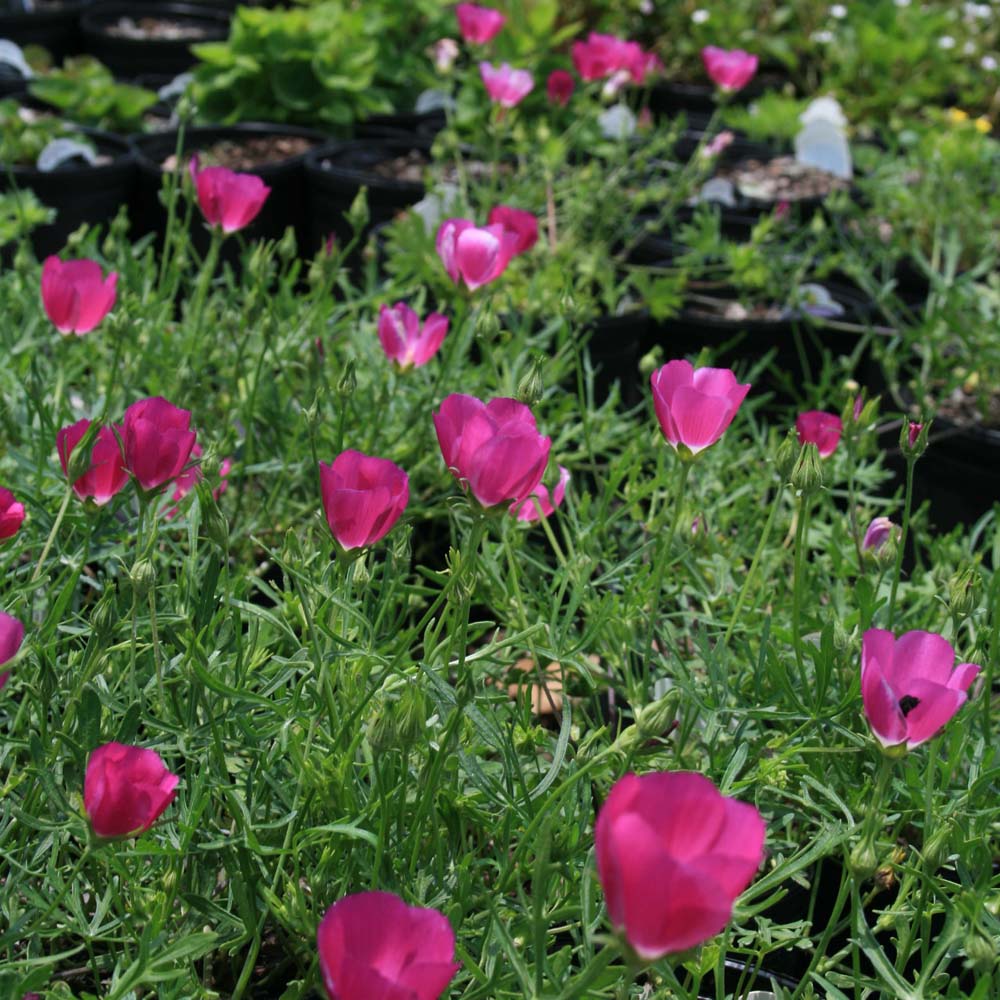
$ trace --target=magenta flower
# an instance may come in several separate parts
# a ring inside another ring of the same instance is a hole
[[[560,473],[558,482],[551,494],[546,486],[540,482],[528,498],[519,502],[514,502],[511,506],[511,513],[520,521],[531,523],[536,522],[551,515],[564,499],[567,485],[571,477],[569,472],[565,467],[559,466]]]
[[[649,963],[667,954],[689,950],[719,933],[731,918],[734,901],[751,881],[763,857],[765,825],[760,813],[751,805],[723,796],[706,776],[684,772],[667,772],[644,775],[627,774],[614,784],[596,820],[595,841],[598,873],[604,890],[609,918],[640,958]]]
[[[179,778],[168,770],[161,757],[152,750],[111,742],[93,751],[87,763],[84,787],[84,806],[94,832],[100,838],[114,838],[136,835],[149,829],[175,797]]]
[[[439,256],[453,282],[463,281],[469,290],[474,290],[496,279],[506,270],[520,240],[519,236],[498,224],[478,228],[471,220],[451,218],[444,221],[439,228],[436,239],[436,248]]]
[[[348,551],[373,545],[385,536],[403,513],[409,498],[409,481],[406,472],[389,460],[365,455],[357,451],[347,450],[338,455],[330,465],[319,464],[322,503],[330,530],[341,549]]]
[[[226,235],[243,229],[255,219],[272,190],[257,175],[235,172],[223,167],[208,167],[200,170],[197,156],[193,156],[189,164],[190,175],[195,185],[200,208],[205,219],[212,226],[219,226]]]
[[[17,501],[13,493],[5,488],[0,487],[0,542],[16,535],[25,518],[25,510],[23,504]]]
[[[506,16],[495,9],[470,3],[459,3],[455,10],[460,32],[465,42],[473,44],[485,44],[492,40],[502,28],[506,21]]]
[[[20,621],[4,612],[0,612],[0,667],[4,666],[14,658],[20,649],[24,636],[24,627]],[[9,679],[10,671],[0,673],[0,689],[1,691]]]
[[[560,107],[565,107],[570,100],[575,88],[575,83],[571,74],[565,70],[558,69],[551,72],[547,80],[546,91],[549,102]]]
[[[115,304],[118,273],[112,272],[105,278],[99,263],[88,259],[62,261],[56,256],[49,256],[43,264],[41,280],[41,296],[45,312],[60,333],[82,335],[92,331],[104,318]]]
[[[71,484],[74,491],[81,500],[90,498],[99,506],[106,504],[128,483],[128,473],[125,466],[119,441],[111,427],[100,427],[92,446],[90,468]],[[91,422],[85,418],[73,424],[63,427],[58,431],[56,441],[60,461],[64,474],[68,475],[71,455],[90,427]],[[118,432],[122,435],[123,431],[119,425]]]
[[[494,206],[490,212],[487,220],[489,225],[501,225],[506,232],[512,233],[516,236],[517,240],[513,251],[514,255],[520,255],[533,247],[537,242],[539,233],[538,220],[534,213],[524,210],[505,205]]]
[[[200,463],[196,461],[186,467],[174,481],[171,496],[171,500],[177,504],[187,496],[204,477],[204,472]],[[212,490],[213,497],[217,502],[228,489],[228,476],[232,469],[233,464],[231,458],[226,458],[219,465],[219,482]],[[192,448],[190,458],[197,460],[203,456],[203,449],[199,444],[195,443]],[[171,519],[177,516],[179,512],[179,506],[173,506],[166,511],[166,516]]]
[[[916,444],[918,438],[923,429],[923,424],[921,423],[910,422],[908,425],[908,441],[910,448],[913,448]]]
[[[437,1000],[460,966],[454,960],[455,938],[448,920],[438,910],[408,906],[393,893],[367,891],[341,898],[328,909],[318,927],[317,945],[323,982],[330,1000]]]
[[[732,370],[707,367],[696,369],[686,360],[673,360],[652,373],[651,382],[655,410],[665,439],[677,450],[681,445],[694,455],[715,443],[729,426],[750,388],[749,384],[739,384]]]
[[[480,74],[490,99],[506,110],[515,107],[534,88],[534,79],[528,70],[514,69],[505,61],[500,67],[494,67],[490,62],[480,62]]]
[[[888,630],[870,629],[863,635],[861,681],[864,711],[874,736],[885,748],[905,744],[909,750],[933,738],[967,700],[967,691],[981,668],[972,662],[955,665],[955,651],[942,635],[918,630],[906,632],[897,639]]]
[[[833,454],[839,443],[843,428],[841,418],[835,414],[822,411],[808,411],[799,414],[796,420],[796,428],[800,444],[812,443],[816,445],[820,456],[826,458]]]
[[[640,85],[649,74],[662,69],[662,64],[656,55],[644,51],[638,43],[625,40],[613,35],[591,32],[586,41],[577,41],[571,47],[571,56],[577,72],[583,80],[590,82],[618,75],[622,79],[627,78]]]
[[[125,412],[122,428],[125,467],[135,478],[143,490],[152,490],[174,480],[180,475],[190,456],[197,436],[190,428],[191,413],[174,405],[160,396],[136,401]]]
[[[551,440],[539,434],[533,414],[528,406],[513,399],[499,398],[486,403],[468,395],[451,394],[443,402],[433,418],[442,455],[448,468],[463,487],[468,489],[484,508],[511,501],[522,501],[536,493],[548,462]]]
[[[758,57],[741,50],[727,50],[713,46],[706,46],[701,53],[703,63],[710,78],[723,92],[733,92],[743,88],[754,76],[758,67]]]
[[[877,553],[896,531],[897,527],[887,516],[876,516],[870,523],[865,533],[862,544],[862,550],[870,550]]]
[[[440,313],[431,313],[422,324],[417,313],[406,304],[400,302],[391,307],[384,305],[380,307],[377,329],[379,339],[387,358],[404,370],[427,364],[437,353],[449,329],[449,319]]]

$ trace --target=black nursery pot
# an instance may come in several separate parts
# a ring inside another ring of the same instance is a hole
[[[914,509],[925,501],[929,503],[931,521],[939,531],[947,532],[960,525],[971,526],[1000,502],[1000,430],[976,425],[960,425],[946,418],[935,416],[930,432],[927,449],[914,466]],[[898,428],[887,433],[885,442],[888,465],[899,475],[900,482],[905,482],[905,461],[898,447]]]
[[[135,179],[135,161],[127,140],[112,134],[80,127],[79,132],[89,137],[101,156],[110,158],[109,162],[97,165],[67,165],[45,173],[33,166],[14,165],[0,170],[0,188],[6,191],[16,189],[32,191],[42,203],[56,211],[56,218],[51,224],[40,227],[33,232],[31,239],[35,253],[39,258],[62,251],[70,234],[82,224],[97,224],[109,222],[130,199]]]
[[[613,385],[618,382],[623,406],[630,408],[638,404],[642,398],[639,365],[643,342],[649,332],[650,316],[644,311],[637,311],[615,316],[603,316],[592,322],[586,330],[587,341],[585,352],[595,370],[594,383],[595,403],[600,404],[607,399]]]
[[[89,0],[67,0],[67,2],[43,2],[32,12],[0,12],[0,37],[12,40],[22,47],[31,44],[42,46],[52,55],[54,61],[59,64],[65,56],[80,52],[81,40],[78,21],[81,13],[87,7]]]
[[[352,231],[344,216],[362,187],[366,187],[370,218],[366,232],[389,221],[399,213],[424,198],[425,188],[422,180],[403,180],[382,175],[375,169],[378,164],[409,156],[430,162],[431,139],[414,136],[386,136],[350,141],[312,151],[304,163],[309,230],[308,250],[316,251],[332,233],[341,245],[351,238]]]
[[[308,229],[306,223],[303,166],[307,154],[303,153],[241,171],[258,175],[272,189],[259,214],[242,232],[245,240],[281,238],[287,226],[293,226],[300,251],[306,244]],[[176,151],[178,132],[174,130],[132,137],[137,163],[137,185],[132,207],[133,224],[138,234],[157,232],[161,238],[165,232],[167,213],[159,198],[164,172],[161,164]],[[289,125],[247,123],[239,125],[187,128],[184,133],[182,155],[207,149],[221,141],[241,142],[257,138],[288,137],[306,139],[314,148],[328,142],[328,137],[317,131]],[[209,238],[197,207],[192,214],[191,239],[202,254],[208,246]]]
[[[110,68],[117,77],[132,78],[145,74],[156,74],[172,77],[190,68],[197,60],[191,50],[192,45],[207,41],[224,40],[228,35],[231,11],[195,4],[165,3],[99,3],[86,11],[80,19],[80,28],[86,50]],[[199,32],[199,37],[181,39],[120,37],[109,30],[123,17],[135,20],[151,18],[174,22]]]
[[[659,345],[666,359],[676,359],[694,355],[707,348],[712,354],[714,365],[733,368],[740,374],[770,351],[774,352],[769,368],[755,383],[755,391],[771,391],[777,404],[798,403],[797,388],[819,375],[826,356],[846,356],[858,349],[860,335],[831,327],[818,318],[795,314],[772,319],[728,319],[705,311],[689,300],[678,315],[662,321],[652,320],[642,353]],[[824,286],[846,310],[841,320],[857,323],[864,322],[868,309],[866,301],[848,289],[825,282]],[[867,351],[858,360],[860,367]]]

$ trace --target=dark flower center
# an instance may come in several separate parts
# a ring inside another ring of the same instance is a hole
[[[905,695],[899,702],[900,709],[905,717],[915,708],[919,705],[920,701],[921,700],[911,695]]]

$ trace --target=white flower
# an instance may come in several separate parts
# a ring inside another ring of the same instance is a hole
[[[944,50],[949,50],[955,47],[956,41],[951,35],[942,35],[938,41],[938,46]]]
[[[693,23],[698,24],[703,24],[709,20],[710,14],[708,10],[702,9],[696,9],[691,16]]]
[[[970,40],[965,42],[962,47],[963,54],[967,55],[971,55],[975,53],[976,49],[975,43]]]
[[[988,54],[983,56],[980,62],[980,66],[984,71],[991,72],[995,71],[998,67],[998,60],[992,55]]]
[[[637,120],[635,115],[625,104],[616,104],[602,112],[598,117],[598,121],[603,137],[610,139],[623,139],[631,136],[636,132]]]
[[[899,8],[904,8],[910,5],[911,0],[894,0],[895,5]]]
[[[834,18],[841,19],[847,16],[847,8],[843,5],[838,3],[833,5],[830,9],[830,13]]]
[[[834,36],[832,32],[826,29],[813,32],[811,36],[812,40],[820,44],[825,44],[829,43],[833,40]]]

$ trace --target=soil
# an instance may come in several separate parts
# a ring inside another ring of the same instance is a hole
[[[737,322],[749,321],[754,322],[776,322],[785,318],[788,312],[777,305],[763,303],[747,306],[737,301],[724,299],[714,300],[702,296],[698,301],[688,305],[685,311],[690,315],[710,319]]]
[[[765,161],[750,159],[719,170],[716,176],[730,180],[744,197],[768,202],[795,201],[824,198],[835,191],[849,189],[849,182],[817,167],[800,163],[792,156],[781,156]]]
[[[372,165],[372,172],[384,178],[410,183],[419,183],[423,181],[424,172],[430,161],[424,154],[417,150],[412,150],[407,153],[389,160],[381,161]]]
[[[993,429],[1000,428],[1000,395],[993,394],[984,402],[980,395],[966,393],[961,387],[956,387],[949,397],[942,400],[937,408],[938,415],[956,424],[963,426],[979,425]]]
[[[281,162],[306,153],[315,145],[314,141],[306,137],[277,134],[242,138],[235,140],[221,140],[198,152],[200,166],[222,166],[235,171],[249,171],[265,165]],[[162,170],[171,171],[175,169],[177,162],[174,154],[170,154],[161,163]]]
[[[138,40],[179,41],[204,39],[207,35],[206,29],[196,24],[188,23],[165,18],[147,16],[137,18],[126,16],[106,28],[107,34],[113,37]]]

